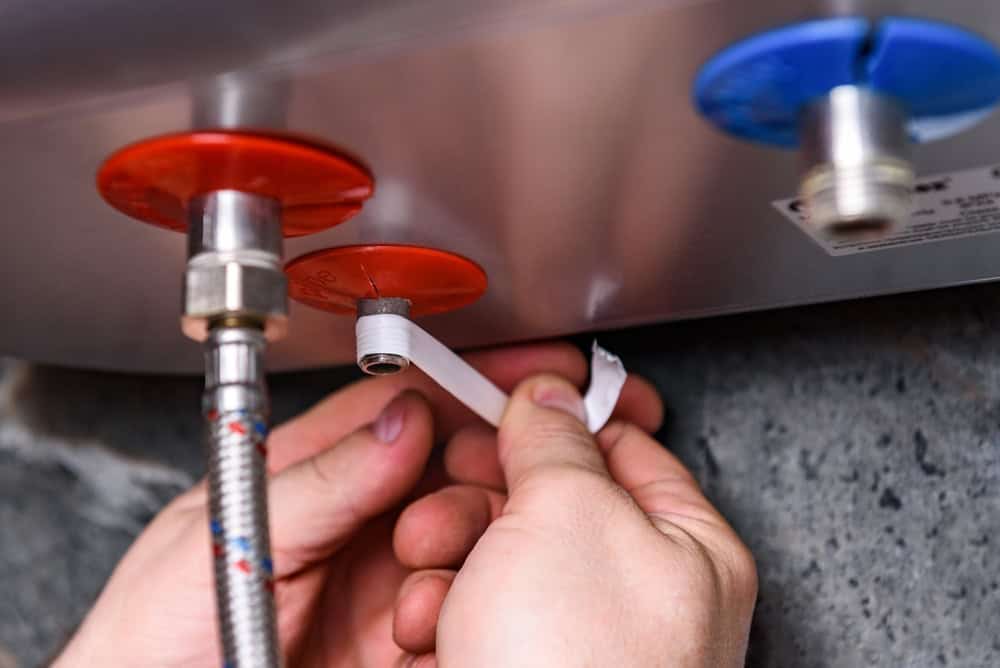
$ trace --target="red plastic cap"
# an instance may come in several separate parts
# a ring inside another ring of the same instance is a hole
[[[426,247],[395,245],[362,245],[320,250],[295,259],[286,266],[290,296],[296,300],[319,309],[339,314],[355,315],[358,299],[403,298],[410,300],[412,317],[452,311],[474,302],[486,291],[487,275],[475,262],[458,255]]]
[[[133,218],[178,231],[187,230],[186,204],[192,197],[218,190],[237,190],[278,200],[283,206],[282,220],[285,236],[298,236],[321,231],[347,220],[359,211],[364,201],[373,194],[374,182],[371,173],[356,160],[330,147],[274,136],[219,131],[186,133],[154,138],[125,147],[108,158],[99,170],[97,180],[99,192],[111,205]]]

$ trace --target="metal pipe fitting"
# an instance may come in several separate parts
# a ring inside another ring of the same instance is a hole
[[[906,129],[907,113],[896,100],[861,86],[838,86],[804,109],[800,124],[803,170],[800,193],[807,215],[807,223],[822,236],[838,240],[873,240],[887,236],[905,224],[911,212],[911,196],[915,178],[913,167],[909,161],[909,142]]]
[[[281,263],[283,241],[280,204],[276,200],[232,190],[221,190],[195,197],[188,204],[189,233],[188,240],[188,261],[185,274],[182,328],[186,335],[198,341],[206,340],[209,330],[219,319],[236,317],[249,322],[258,323],[268,340],[280,339],[287,331],[287,281]]]
[[[218,615],[224,665],[243,668],[277,668],[280,664],[274,605],[266,493],[266,440],[269,403],[264,377],[263,353],[266,344],[264,335],[258,327],[212,327],[205,342],[206,382],[203,403],[209,455],[208,462],[209,499]]]
[[[410,366],[410,362],[406,357],[392,353],[374,353],[365,355],[357,362],[362,371],[370,375],[391,375],[404,371]],[[410,308],[410,301],[402,298],[379,298],[377,299],[363,299],[358,301],[357,312],[358,318],[379,314],[391,314],[409,318]]]

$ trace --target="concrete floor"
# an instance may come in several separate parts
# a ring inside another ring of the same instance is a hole
[[[708,493],[737,528],[757,556],[761,587],[749,658],[750,666],[1000,666],[1000,334],[1000,286],[988,285],[662,326],[604,335],[601,343],[622,355],[630,368],[655,380],[671,410],[661,437],[696,473]],[[0,611],[0,668],[39,665],[69,634],[134,536],[165,501],[201,475],[197,380],[128,377],[32,367],[10,362],[5,366],[0,404]],[[277,419],[288,418],[352,376],[348,370],[276,376],[272,382]]]

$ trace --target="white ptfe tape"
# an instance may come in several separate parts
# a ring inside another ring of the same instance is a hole
[[[588,427],[593,434],[600,430],[611,417],[627,378],[627,373],[619,357],[602,348],[595,339],[592,345],[590,384],[584,398]]]
[[[356,323],[357,361],[370,354],[395,354],[406,358],[456,398],[492,425],[499,426],[509,396],[448,348],[407,318],[392,314],[374,314],[359,318]],[[588,428],[595,433],[605,425],[616,405],[627,375],[620,359],[597,345],[596,340],[593,345],[590,386],[584,397]]]

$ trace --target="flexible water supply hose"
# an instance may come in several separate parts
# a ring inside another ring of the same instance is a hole
[[[205,344],[206,380],[203,402],[209,457],[209,484],[210,522],[218,612],[224,668],[277,668],[280,664],[273,590],[273,569],[270,553],[266,485],[266,441],[269,404],[263,369],[264,334],[258,329],[243,327],[213,328]]]

